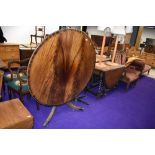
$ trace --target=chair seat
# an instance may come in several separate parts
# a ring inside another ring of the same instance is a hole
[[[151,66],[146,64],[145,64],[144,68],[142,72],[144,73],[150,70],[151,68]]]
[[[20,81],[18,80],[14,80],[16,79],[13,80],[9,82],[8,83],[8,87],[9,87],[17,91],[21,90],[20,89]],[[22,84],[22,91],[24,92],[28,92],[29,90],[28,84],[27,83],[23,83],[25,84]]]

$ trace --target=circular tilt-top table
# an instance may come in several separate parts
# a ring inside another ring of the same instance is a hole
[[[55,110],[56,106],[67,103],[74,99],[75,97],[79,95],[81,91],[85,88],[92,75],[95,64],[95,50],[93,44],[91,40],[86,33],[78,30],[72,29],[63,29],[65,30],[60,30],[53,33],[46,38],[39,46],[34,52],[29,62],[28,69],[28,82],[31,95],[40,103],[45,105],[54,107],[51,112],[48,119],[45,121],[44,125],[46,125],[49,120],[52,116]]]

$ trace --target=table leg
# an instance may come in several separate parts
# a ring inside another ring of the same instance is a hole
[[[67,105],[73,109],[76,110],[83,110],[85,109],[81,107],[76,105],[71,102],[68,102]]]
[[[53,106],[50,113],[44,123],[43,126],[46,127],[48,123],[49,123],[53,116],[55,112],[56,108],[56,106]]]

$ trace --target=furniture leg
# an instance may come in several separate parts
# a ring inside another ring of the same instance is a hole
[[[30,102],[30,96],[31,98],[30,94],[27,94],[27,98]]]
[[[35,36],[35,41],[37,46],[37,36]]]
[[[56,108],[56,106],[53,106],[50,113],[44,123],[43,126],[46,127],[48,123],[49,123],[53,116],[55,112]]]
[[[15,94],[13,90],[12,92],[12,96],[15,97]]]
[[[100,77],[99,86],[98,90],[97,97],[100,97],[104,95],[103,82],[103,73],[100,73]]]
[[[2,96],[0,96],[0,102],[4,101],[3,100]]]
[[[20,99],[23,104],[24,104],[24,101],[23,96],[20,92],[19,97]]]
[[[73,109],[76,110],[83,110],[85,109],[81,107],[76,105],[71,102],[68,102],[67,105]]]
[[[30,46],[32,43],[32,34],[31,37]]]
[[[86,96],[80,96],[76,98],[75,99],[75,100],[87,105],[88,105],[90,104],[86,102],[81,99],[85,97]]]
[[[4,80],[3,80],[2,85],[3,93],[5,97],[6,92]]]
[[[40,110],[40,106],[38,102],[36,100],[36,104],[37,110]]]
[[[12,97],[11,95],[11,91],[9,87],[8,89],[8,93],[10,101]]]
[[[130,85],[130,83],[127,83],[126,88],[126,90],[127,92]]]

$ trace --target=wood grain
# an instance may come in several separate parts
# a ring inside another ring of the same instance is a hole
[[[66,103],[74,98],[84,89],[90,78],[92,74],[95,64],[95,50],[90,38],[83,32],[77,30],[71,29],[67,29],[65,30],[61,30],[49,35],[35,51],[32,56],[29,63],[28,68],[28,81],[30,89],[31,94],[42,104],[49,105],[58,105]]]
[[[28,129],[33,127],[33,117],[30,113],[24,106],[19,99],[14,99],[12,100],[11,100],[3,102],[0,103],[0,128],[4,128],[11,129],[9,128],[18,129]]]
[[[9,60],[14,60],[12,59],[19,60],[20,60],[20,58],[19,45],[17,44],[13,44],[4,43],[0,44],[0,57],[8,67],[8,64]],[[17,64],[14,64],[10,67],[15,68],[13,67],[18,67],[21,65]]]
[[[120,65],[116,63],[109,62],[107,61],[108,62],[103,62],[100,64],[101,63],[96,63],[95,68],[96,71],[104,73],[103,74],[103,82],[106,88],[110,89],[115,87],[121,77],[124,70],[125,65],[124,67],[124,65]]]

